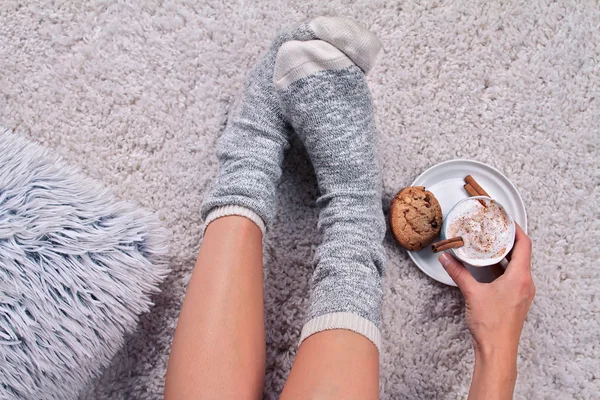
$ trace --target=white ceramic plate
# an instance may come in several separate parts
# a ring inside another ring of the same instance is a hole
[[[423,172],[410,186],[424,186],[435,195],[441,206],[444,217],[457,202],[469,196],[464,188],[464,178],[468,175],[472,175],[475,179],[490,196],[501,203],[526,233],[527,229],[527,217],[524,203],[516,188],[507,177],[493,167],[476,161],[458,159],[440,163]],[[417,252],[408,252],[409,256],[422,271],[433,279],[448,285],[456,286],[450,277],[437,260],[438,255],[432,253],[429,245],[424,249]],[[477,280],[483,282],[490,282],[497,276],[497,267],[467,267]]]

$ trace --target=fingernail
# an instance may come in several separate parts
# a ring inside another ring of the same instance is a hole
[[[451,262],[452,261],[452,257],[448,254],[446,253],[442,253],[438,258],[438,260],[441,264],[443,267],[447,267]]]

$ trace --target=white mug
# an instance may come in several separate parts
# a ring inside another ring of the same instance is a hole
[[[511,235],[511,240],[505,251],[500,256],[492,257],[485,259],[479,259],[475,260],[469,259],[465,259],[456,253],[455,249],[450,250],[453,256],[464,263],[476,267],[481,267],[488,266],[500,263],[512,249],[514,243],[516,231],[515,222],[512,217],[500,203],[486,196],[476,196],[467,198],[460,201],[449,211],[444,219],[441,231],[441,235],[442,239],[448,239],[447,230],[451,223],[454,219],[457,207],[464,202],[469,201],[477,201],[480,199],[493,202],[503,211],[507,218]]]

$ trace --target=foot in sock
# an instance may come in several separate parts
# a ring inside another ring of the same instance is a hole
[[[312,288],[308,320],[302,330],[301,341],[313,334],[326,329],[349,329],[365,336],[380,348],[380,337],[382,292],[381,279],[384,267],[384,255],[382,243],[385,232],[385,224],[381,202],[381,185],[375,143],[375,126],[371,99],[365,76],[372,66],[380,45],[377,39],[365,29],[355,31],[342,42],[353,47],[354,53],[343,51],[330,42],[315,40],[301,42],[291,41],[284,43],[277,54],[274,79],[282,110],[305,145],[316,173],[320,192],[319,205],[319,228],[323,237],[316,254],[316,267],[311,284]]]
[[[369,68],[369,59],[349,38],[363,29],[351,21],[333,17],[319,17],[277,37],[269,50],[253,69],[246,84],[244,93],[239,104],[230,114],[226,128],[219,140],[217,147],[219,166],[218,176],[202,206],[202,213],[206,227],[213,219],[229,215],[240,215],[252,220],[260,227],[263,234],[274,218],[276,188],[280,178],[284,152],[289,146],[291,131],[282,113],[275,91],[273,80],[275,61],[279,48],[290,40],[303,41],[320,38],[335,44],[365,67]]]
[[[219,169],[217,178],[203,203],[201,211],[206,227],[215,219],[229,215],[239,215],[250,219],[258,225],[264,236],[267,226],[272,222],[274,215],[276,187],[280,178],[284,154],[289,145],[291,130],[280,110],[275,94],[273,82],[273,73],[276,55],[281,45],[289,40],[307,40],[316,37],[306,24],[294,30],[281,34],[276,38],[268,51],[259,61],[249,75],[243,95],[230,114],[226,127],[217,144],[217,155],[219,162]]]

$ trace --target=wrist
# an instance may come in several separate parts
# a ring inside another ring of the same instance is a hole
[[[502,371],[507,374],[516,375],[516,367],[517,357],[516,352],[498,349],[488,349],[486,350],[475,350],[475,359],[476,367],[478,366],[486,370]]]
[[[471,389],[469,395],[469,400],[477,400],[481,399],[490,400],[511,400],[517,376],[516,353],[509,348],[489,347],[482,348],[476,345],[475,348],[475,367]]]
[[[491,344],[487,343],[479,343],[474,340],[474,347],[476,360],[483,364],[496,365],[504,364],[506,366],[514,364],[515,366],[518,352],[518,344],[515,345],[507,342]]]

